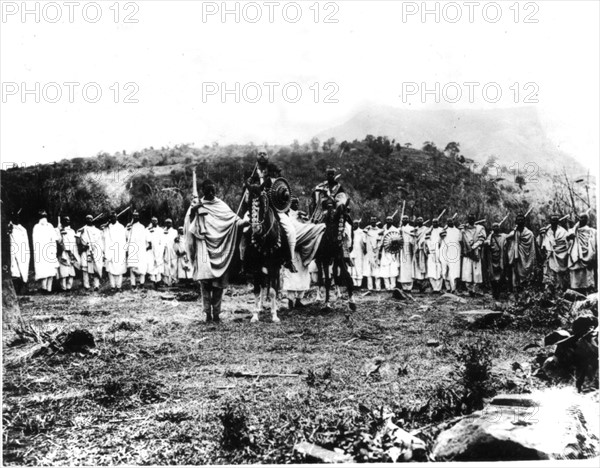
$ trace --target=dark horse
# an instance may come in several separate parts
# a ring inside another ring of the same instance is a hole
[[[253,276],[255,300],[255,309],[251,321],[256,322],[263,305],[265,293],[270,296],[272,318],[273,322],[279,322],[277,296],[280,289],[280,273],[285,257],[284,253],[287,246],[287,240],[274,209],[270,205],[268,196],[264,192],[253,197],[249,207],[251,224],[245,238],[246,246],[244,261],[245,271]]]
[[[349,306],[352,311],[356,310],[356,306],[353,300],[353,282],[348,270],[348,266],[347,261],[350,261],[347,254],[347,247],[344,239],[347,214],[346,206],[342,204],[336,207],[334,201],[330,199],[326,199],[323,203],[323,211],[324,216],[323,221],[326,227],[323,237],[317,251],[315,259],[318,270],[318,288],[323,284],[323,277],[324,275],[325,295],[325,308],[329,308],[331,282],[330,269],[332,269],[333,277],[335,281],[336,285],[346,285],[349,301]]]

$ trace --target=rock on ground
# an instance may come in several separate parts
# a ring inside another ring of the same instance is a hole
[[[463,418],[455,425],[439,434],[433,448],[433,458],[437,461],[496,461],[585,459],[599,456],[599,422],[600,416],[598,404],[592,396],[578,394],[571,387],[549,389],[526,395],[507,395],[496,399],[496,404],[491,404],[483,410]]]

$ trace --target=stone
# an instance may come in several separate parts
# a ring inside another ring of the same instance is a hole
[[[506,395],[497,397],[496,403],[488,406],[482,410],[465,417],[448,429],[438,434],[432,450],[432,456],[435,461],[495,461],[585,459],[599,456],[600,409],[596,401],[586,395],[578,394],[572,387],[548,389],[524,395]]]
[[[326,449],[315,444],[307,442],[300,442],[293,447],[295,451],[306,456],[309,460],[315,460],[324,463],[352,463],[354,462],[353,458],[349,455]]]
[[[458,296],[454,294],[448,293],[446,293],[440,296],[440,300],[453,301],[453,302],[462,303],[467,303],[467,300]]]
[[[470,325],[484,325],[488,324],[492,322],[503,315],[503,312],[499,311],[495,311],[488,309],[481,309],[477,310],[463,311],[457,313],[458,317],[464,320]]]
[[[436,347],[440,345],[440,342],[437,340],[432,339],[428,340],[426,345],[429,347]]]

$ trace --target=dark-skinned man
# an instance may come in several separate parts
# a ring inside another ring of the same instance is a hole
[[[140,213],[135,209],[132,215],[132,221],[127,227],[127,267],[130,273],[130,283],[132,288],[136,289],[136,278],[141,286],[144,284],[148,266],[148,252],[150,248],[150,240],[147,228],[140,222]]]
[[[220,322],[220,317],[223,291],[228,285],[229,268],[241,234],[241,228],[249,223],[241,219],[221,200],[216,195],[216,187],[213,181],[207,179],[202,184],[203,199],[193,201],[185,217],[185,226],[184,230],[194,270],[193,279],[200,282],[202,295],[203,307],[207,322]]]
[[[245,186],[247,190],[243,204],[244,208],[242,213],[250,212],[252,208],[253,203],[261,197],[267,197],[272,185],[272,180],[269,168],[269,162],[266,150],[263,149],[258,151],[257,162],[255,174],[246,180]],[[295,255],[296,241],[296,230],[292,221],[287,214],[277,212],[277,210],[273,210],[281,225],[286,235],[287,244],[288,248],[285,253],[286,257],[283,266],[294,273],[298,271],[293,264],[293,259]]]
[[[569,232],[568,237],[571,243],[569,250],[568,266],[570,275],[570,284],[571,288],[586,294],[592,291],[596,290],[596,282],[595,273],[597,266],[597,231],[588,225],[589,219],[587,213],[583,213],[579,216],[579,220],[576,224]]]
[[[116,212],[111,212],[108,223],[103,230],[105,264],[105,268],[108,275],[111,291],[121,291],[123,275],[127,272],[126,258],[127,240],[127,232],[125,227],[118,221]]]
[[[35,281],[39,280],[42,293],[46,294],[51,292],[53,280],[57,273],[59,265],[57,257],[57,243],[59,236],[56,230],[48,220],[46,211],[42,209],[39,213],[39,222],[34,226],[32,236],[34,251],[34,261]]]
[[[492,295],[494,299],[499,299],[506,278],[507,256],[507,251],[506,234],[501,232],[499,223],[493,223],[492,228],[492,232],[485,242],[488,273],[491,283]]]
[[[467,223],[461,230],[461,240],[463,252],[462,261],[462,269],[461,278],[471,295],[478,293],[479,285],[483,284],[482,257],[482,250],[483,244],[486,239],[486,235],[484,227],[475,223],[475,216],[472,214],[468,214]]]
[[[329,198],[334,199],[336,206],[343,205],[341,204],[348,206],[349,199],[343,187],[336,176],[336,172],[334,168],[330,167],[326,167],[326,180],[316,186],[313,192],[312,197],[313,222],[318,223],[323,222],[323,216],[322,203],[324,199]]]
[[[364,261],[363,266],[363,274],[367,279],[367,286],[369,290],[380,290],[380,286],[377,278],[377,274],[379,269],[379,253],[378,248],[382,233],[381,229],[377,227],[377,217],[370,217],[370,224],[364,229],[363,244]]]
[[[85,219],[86,223],[83,227],[78,230],[84,251],[81,255],[81,266],[83,274],[83,285],[86,290],[90,290],[92,286],[90,283],[90,277],[91,277],[94,291],[98,291],[100,287],[100,281],[102,276],[104,264],[103,263],[104,253],[103,249],[104,243],[102,235],[102,231],[93,225],[93,215],[87,215]]]
[[[432,220],[432,226],[428,231],[425,242],[427,257],[427,276],[430,282],[432,289],[435,294],[441,293],[443,285],[442,268],[440,253],[440,244],[441,238],[440,236],[442,229],[439,225],[439,221],[437,217]]]
[[[415,243],[415,229],[409,222],[409,217],[405,215],[402,217],[400,231],[402,238],[402,247],[400,253],[400,261],[398,282],[400,282],[402,289],[406,291],[411,291],[413,287],[413,263]]]
[[[69,216],[63,216],[61,223],[61,227],[58,231],[60,239],[58,246],[58,254],[59,266],[58,271],[59,285],[62,291],[71,291],[73,283],[76,273],[75,268],[80,268],[80,256],[77,248],[75,232],[72,228]]]
[[[10,244],[10,259],[11,275],[16,293],[20,295],[22,290],[28,280],[30,260],[31,254],[29,244],[29,238],[26,229],[20,223],[20,211],[13,214],[8,225],[8,229]]]
[[[512,271],[512,282],[513,290],[518,291],[522,283],[531,275],[536,264],[536,246],[534,233],[525,226],[526,220],[524,215],[520,214],[516,216],[516,225],[513,231],[507,235],[507,246],[508,262]]]
[[[440,260],[442,267],[442,276],[444,280],[445,286],[448,291],[455,293],[457,289],[457,283],[461,276],[461,245],[462,233],[455,225],[453,217],[447,220],[447,225],[440,233]]]
[[[543,281],[546,286],[553,289],[566,290],[569,286],[568,255],[569,247],[568,232],[559,223],[560,218],[556,213],[550,216],[549,225],[540,230],[540,244],[542,253],[544,257],[544,265],[543,269],[544,273]]]

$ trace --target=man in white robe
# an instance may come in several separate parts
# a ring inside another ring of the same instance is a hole
[[[442,276],[444,280],[445,286],[448,291],[455,293],[457,288],[457,281],[461,275],[461,240],[462,236],[461,232],[454,224],[454,220],[451,218],[447,220],[447,227],[440,232],[440,261],[442,268]]]
[[[363,263],[364,259],[363,248],[363,243],[364,231],[359,226],[358,220],[353,220],[353,238],[351,254],[350,254],[354,265],[350,269],[350,274],[354,282],[354,286],[360,288],[362,284],[363,274]]]
[[[164,267],[165,241],[164,229],[158,225],[158,220],[156,217],[152,217],[150,226],[148,228],[148,237],[152,248],[148,252],[148,268],[147,272],[150,281],[154,284],[155,288],[158,287],[158,283],[162,280],[162,276]]]
[[[483,277],[482,256],[483,246],[486,239],[486,232],[484,227],[475,223],[475,216],[471,214],[467,218],[468,223],[462,227],[461,234],[461,241],[463,252],[461,278],[470,294],[474,294],[478,291],[479,285],[483,283]]]
[[[415,243],[415,228],[410,225],[408,216],[404,215],[402,219],[402,225],[400,229],[402,237],[402,246],[400,254],[400,262],[399,281],[403,290],[407,291],[411,291],[413,287],[413,263]]]
[[[426,226],[423,225],[423,217],[417,217],[414,230],[414,243],[413,266],[413,281],[417,283],[417,286],[422,293],[426,287],[427,271],[426,236],[429,230]]]
[[[579,221],[569,232],[568,237],[571,242],[569,250],[568,266],[570,274],[570,282],[571,288],[586,294],[597,290],[595,273],[597,269],[597,231],[588,225],[589,218],[586,212],[579,216]]]
[[[127,227],[127,267],[130,273],[130,283],[132,288],[136,288],[136,278],[142,286],[145,282],[145,276],[147,272],[150,244],[148,231],[145,227],[139,220],[139,213],[137,210],[132,213],[132,222]]]
[[[73,283],[76,273],[76,268],[80,269],[80,258],[76,242],[76,234],[70,225],[70,217],[66,216],[62,220],[62,226],[58,229],[59,241],[58,259],[59,259],[58,277],[61,290],[68,291],[72,289]]]
[[[363,251],[364,255],[363,260],[363,274],[367,279],[367,286],[369,290],[381,290],[377,277],[379,266],[379,253],[378,249],[380,240],[383,231],[377,227],[377,219],[371,216],[370,225],[364,229],[363,242]]]
[[[377,279],[378,283],[383,278],[384,288],[390,291],[395,289],[397,278],[399,274],[399,263],[397,254],[386,249],[383,243],[386,235],[398,232],[398,228],[393,225],[393,218],[388,215],[378,247],[380,258]]]
[[[91,276],[94,291],[98,291],[100,286],[100,281],[103,273],[104,241],[101,230],[97,228],[93,225],[93,215],[86,215],[86,225],[79,229],[79,234],[83,248],[81,255],[81,264],[84,288],[89,291],[91,287],[90,280]]]
[[[442,268],[440,250],[440,234],[442,230],[436,217],[432,222],[432,226],[426,235],[425,243],[427,256],[427,275],[434,293],[440,293],[443,285]]]
[[[16,293],[20,294],[24,286],[28,280],[30,260],[31,254],[28,235],[26,229],[20,224],[18,215],[14,215],[11,222],[9,223],[11,266],[11,275]]]
[[[171,286],[177,279],[177,260],[178,258],[175,251],[175,240],[179,233],[173,227],[173,222],[169,217],[165,221],[164,236],[164,241],[165,245],[164,252],[164,266],[163,277],[166,285]]]
[[[57,242],[59,238],[55,228],[47,219],[47,213],[43,209],[39,214],[39,222],[34,226],[32,235],[33,239],[34,255],[35,280],[40,282],[40,286],[43,293],[51,293],[53,280],[57,273],[59,265],[57,254]]]
[[[105,268],[108,274],[110,286],[112,291],[120,291],[122,287],[122,282],[123,276],[127,271],[126,261],[127,241],[127,232],[125,228],[117,219],[116,213],[111,213],[108,224],[103,231],[105,263]]]

